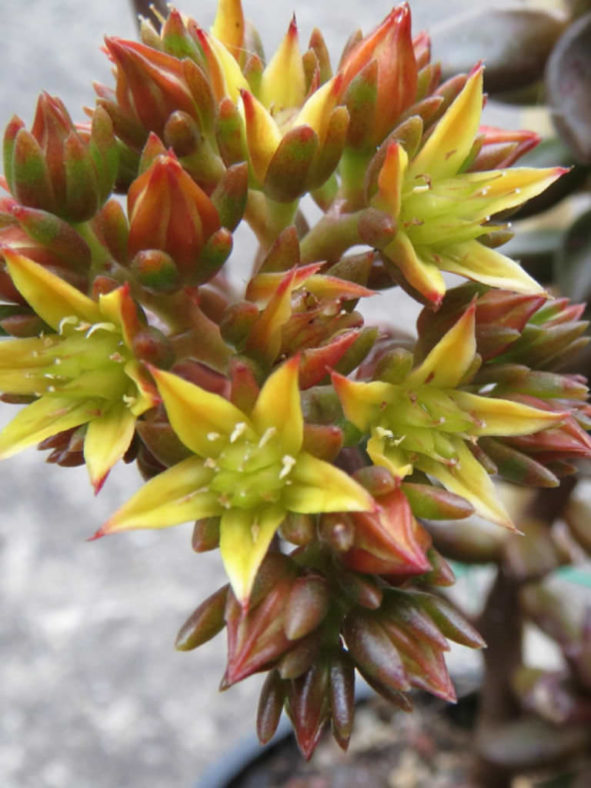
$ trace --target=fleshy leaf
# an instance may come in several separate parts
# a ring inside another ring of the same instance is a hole
[[[335,389],[340,399],[347,419],[353,423],[360,430],[367,431],[379,412],[383,404],[388,401],[391,391],[391,384],[379,381],[375,381],[368,383],[352,381],[337,373],[333,372],[331,377]]]

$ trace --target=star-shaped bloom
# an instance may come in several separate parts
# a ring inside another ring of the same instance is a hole
[[[382,251],[386,261],[399,271],[403,279],[426,300],[438,305],[447,289],[440,270],[452,272],[491,286],[524,293],[542,292],[542,288],[513,260],[477,240],[496,228],[487,223],[491,216],[519,205],[543,191],[565,171],[559,167],[545,169],[515,168],[473,172],[465,172],[479,126],[483,100],[482,85],[482,68],[477,68],[469,77],[465,86],[434,128],[413,159],[398,142],[390,142],[379,176],[373,204],[396,218],[398,229],[397,237]]]
[[[6,393],[37,397],[34,401],[21,411],[0,434],[0,458],[4,458],[65,430],[87,424],[84,442],[84,456],[92,483],[98,492],[110,469],[126,452],[133,436],[136,418],[154,405],[157,399],[155,389],[145,377],[131,349],[134,333],[140,328],[135,307],[126,287],[118,288],[94,301],[37,263],[8,249],[3,249],[8,271],[15,286],[30,305],[53,331],[38,337],[6,340],[0,343],[0,389]]]
[[[381,382],[355,382],[333,373],[333,381],[347,417],[358,429],[370,434],[366,449],[374,463],[387,468],[400,479],[418,470],[439,481],[444,487],[468,500],[474,507],[476,513],[489,520],[513,528],[510,518],[499,499],[494,486],[486,471],[470,448],[480,436],[505,436],[528,435],[552,426],[564,419],[566,414],[541,410],[518,402],[485,396],[461,389],[476,372],[475,309],[474,303],[442,338],[419,365],[400,383]]]
[[[373,497],[347,474],[303,449],[304,426],[298,384],[299,359],[297,355],[276,369],[266,381],[251,412],[244,413],[227,400],[171,373],[153,369],[153,374],[172,426],[177,435],[194,454],[151,480],[114,514],[95,536],[132,529],[168,527],[198,518],[221,516],[219,548],[236,597],[246,606],[258,568],[276,531],[288,512],[315,513],[338,511],[368,511],[374,509]]]

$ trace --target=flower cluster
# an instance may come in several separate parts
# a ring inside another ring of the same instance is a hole
[[[144,20],[140,43],[108,37],[105,46],[114,68],[115,87],[100,86],[89,124],[75,125],[59,99],[42,94],[30,132],[18,117],[9,122],[4,139],[5,195],[0,201],[0,329],[0,384],[4,401],[26,405],[0,434],[1,457],[36,444],[52,451],[48,459],[65,466],[85,463],[97,493],[118,460],[136,461],[147,483],[95,533],[95,538],[136,528],[163,528],[195,520],[193,547],[198,552],[219,548],[230,583],[200,605],[180,631],[177,647],[191,650],[227,627],[228,660],[223,687],[259,671],[269,671],[261,696],[257,731],[264,742],[272,736],[283,707],[291,717],[302,752],[309,758],[327,721],[344,749],[351,736],[355,669],[382,695],[406,709],[411,686],[454,700],[443,656],[450,639],[474,648],[484,641],[441,594],[454,575],[421,520],[454,520],[476,515],[511,530],[515,527],[490,478],[496,472],[519,484],[552,486],[573,469],[573,460],[591,456],[585,381],[555,369],[582,341],[581,307],[551,297],[514,261],[494,248],[509,236],[505,215],[549,186],[563,170],[512,167],[516,159],[538,142],[535,134],[482,127],[483,68],[442,82],[425,34],[412,38],[409,5],[397,6],[370,35],[352,37],[335,72],[318,29],[302,53],[295,17],[275,53],[266,59],[256,31],[245,23],[240,0],[221,2],[211,32],[172,8],[158,29]],[[367,326],[357,303],[398,285],[423,305],[414,345],[388,327]],[[253,270],[237,255],[244,290],[238,294],[226,274],[235,229],[249,224],[260,245]],[[301,199],[310,194],[323,213],[313,226],[304,217]],[[442,270],[472,281],[447,292]]]

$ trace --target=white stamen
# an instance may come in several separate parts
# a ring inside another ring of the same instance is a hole
[[[219,469],[215,459],[213,458],[206,458],[204,462],[204,466],[211,469],[215,470]]]
[[[112,332],[116,331],[116,327],[112,323],[106,322],[100,322],[102,323],[97,323],[90,326],[85,335],[87,339],[94,333],[99,330],[103,330],[107,331]]]
[[[109,356],[109,360],[114,361],[112,362],[122,363],[125,361],[124,357],[119,353],[118,352],[114,352]]]
[[[80,320],[75,316],[68,316],[61,319],[58,326],[58,332],[60,335],[63,334],[64,329],[67,325],[71,325],[76,326]]]
[[[283,479],[288,476],[291,471],[296,463],[296,459],[290,455],[284,455],[282,458],[282,466],[281,470],[279,474],[279,479]]]
[[[383,438],[394,439],[394,433],[390,430],[379,426],[374,429],[378,437]]]
[[[127,407],[131,407],[136,403],[137,399],[137,398],[131,395],[123,394],[122,399],[124,403]]]
[[[208,441],[214,441],[221,437],[219,433],[215,432],[211,431],[213,432],[208,432],[206,436]]]
[[[247,424],[244,422],[238,422],[235,426],[230,436],[230,443],[236,442],[244,433],[247,429]]]
[[[265,431],[258,443],[258,448],[263,448],[269,441],[277,432],[277,429],[274,427],[268,427]]]

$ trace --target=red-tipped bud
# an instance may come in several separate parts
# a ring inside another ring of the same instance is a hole
[[[411,689],[407,674],[398,652],[382,625],[377,615],[364,612],[352,612],[346,618],[343,629],[344,638],[351,656],[362,673],[369,676],[391,688],[401,692]]]
[[[306,674],[292,682],[288,699],[288,709],[294,728],[299,749],[305,758],[309,760],[320,738],[323,727],[329,716],[329,665],[324,658],[312,666]]]
[[[345,652],[341,651],[331,659],[330,670],[330,706],[333,735],[339,745],[343,750],[347,749],[352,731],[355,707],[354,700],[354,689],[355,681],[354,664]]]
[[[344,558],[346,566],[359,572],[389,575],[410,576],[424,573],[431,568],[425,553],[430,544],[430,537],[413,517],[408,501],[401,490],[394,490],[378,500],[379,505],[377,513],[356,513],[351,515],[355,528],[354,545]]]
[[[158,249],[167,253],[173,258],[181,278],[190,283],[200,278],[199,258],[207,241],[219,227],[219,217],[211,201],[184,170],[174,155],[164,155],[156,158],[148,170],[133,182],[128,193],[128,211],[130,218],[130,228],[128,245],[130,257],[145,249]]]

